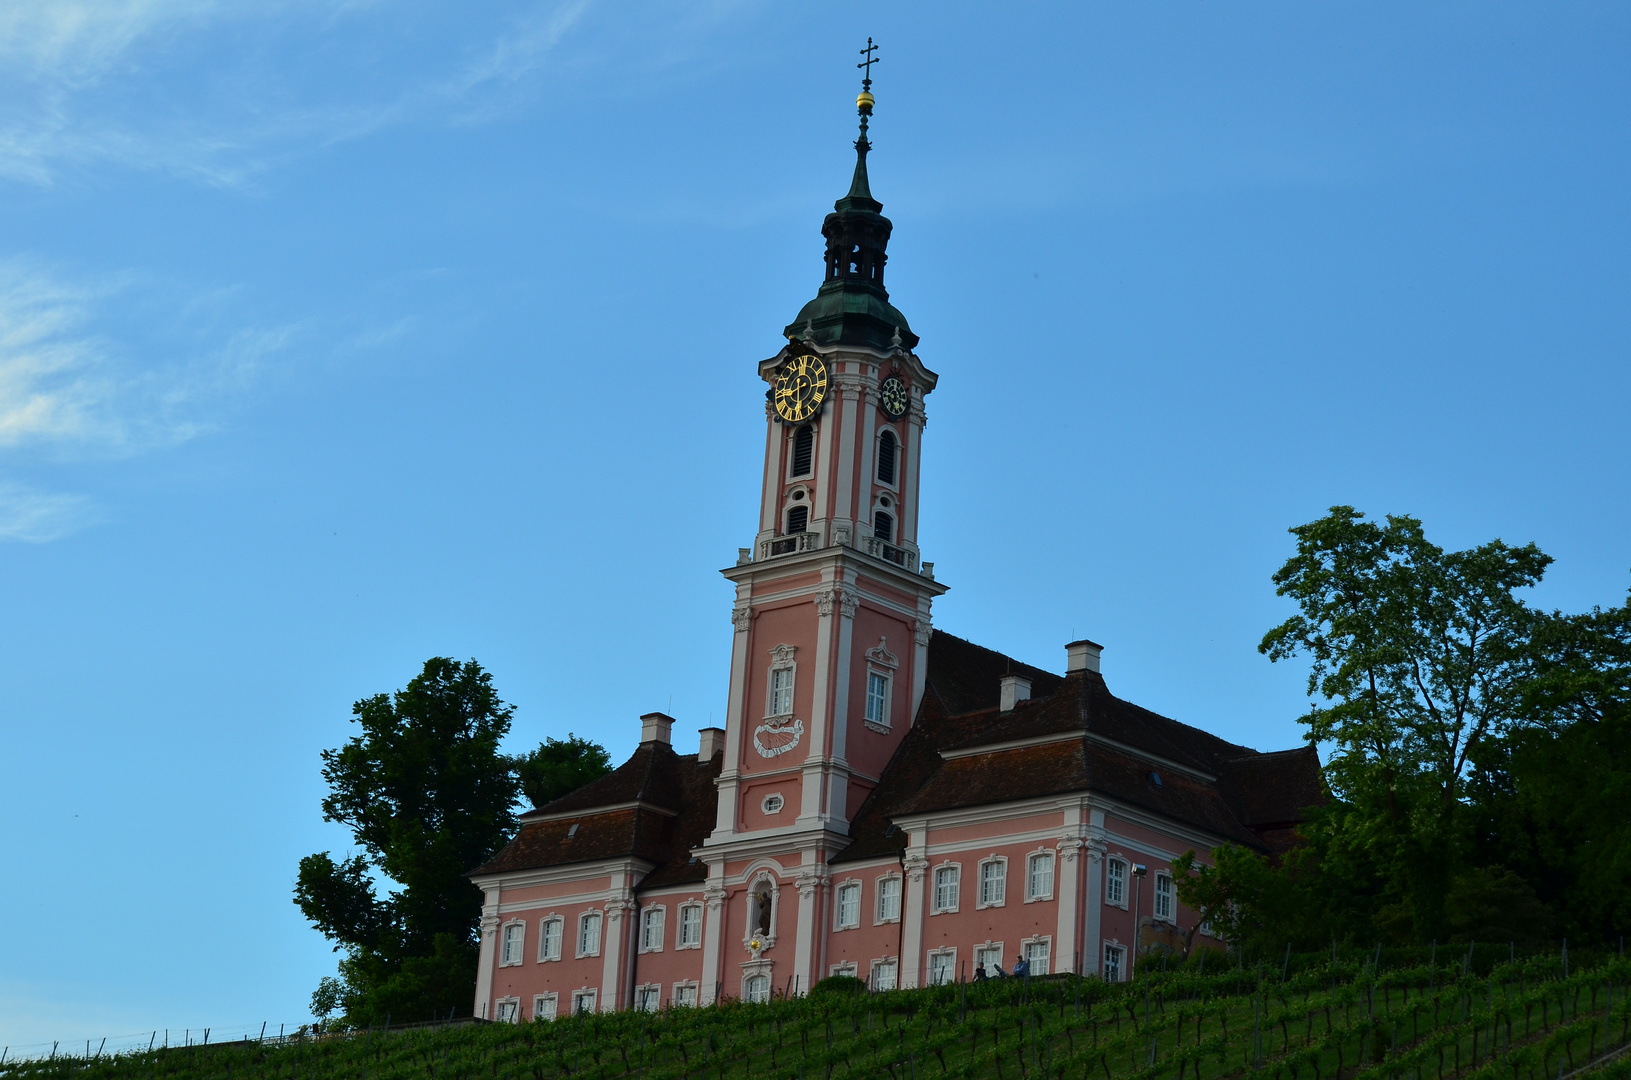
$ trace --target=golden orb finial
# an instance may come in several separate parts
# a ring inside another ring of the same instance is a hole
[[[870,114],[875,104],[875,97],[868,91],[864,90],[857,97],[857,109],[864,114]]]

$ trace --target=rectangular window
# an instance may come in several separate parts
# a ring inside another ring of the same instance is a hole
[[[873,963],[871,970],[871,989],[878,991],[891,990],[896,989],[898,967],[897,960],[886,960]]]
[[[524,923],[513,923],[505,926],[503,930],[503,937],[501,961],[501,967],[522,964],[524,936]]]
[[[980,905],[985,906],[1001,905],[1004,901],[1005,891],[1006,863],[1000,860],[991,860],[980,865]]]
[[[929,976],[930,986],[947,985],[955,981],[956,977],[955,964],[955,952],[951,950],[930,953],[929,960]]]
[[[857,977],[858,965],[852,961],[833,965],[830,970],[830,974],[833,976]]]
[[[770,978],[763,974],[752,974],[744,981],[743,1000],[751,1004],[758,1004],[767,1003],[770,999]]]
[[[534,999],[533,1010],[534,1018],[540,1020],[554,1020],[557,1015],[557,1005],[558,999],[556,994],[537,995]]]
[[[500,1000],[497,1004],[496,1021],[503,1023],[515,1023],[519,1020],[520,1003],[518,999]]]
[[[1124,981],[1124,967],[1125,949],[1121,946],[1106,944],[1104,948],[1103,971],[1104,981],[1113,983]]]
[[[1157,873],[1155,877],[1154,898],[1154,918],[1173,922],[1174,906],[1174,891],[1172,878],[1165,874]]]
[[[584,914],[580,921],[580,931],[577,955],[581,957],[600,955],[601,915],[597,911]]]
[[[683,948],[701,947],[702,908],[697,905],[681,906],[678,947]]]
[[[1126,906],[1126,883],[1127,865],[1125,861],[1120,859],[1107,859],[1106,865],[1105,903],[1117,906]]]
[[[1029,972],[1033,976],[1048,974],[1051,951],[1051,942],[1045,939],[1025,943],[1024,950]]]
[[[576,991],[573,996],[573,1015],[585,1015],[595,1013],[598,993],[596,989]]]
[[[1003,956],[1002,951],[1003,947],[1001,943],[994,943],[975,948],[974,960],[977,967],[984,967],[987,977],[994,977],[1000,972]]]
[[[901,879],[897,877],[889,877],[878,880],[878,922],[899,921],[901,912]]]
[[[641,947],[643,951],[660,951],[663,943],[665,920],[665,912],[662,908],[647,909],[643,914]]]
[[[869,672],[868,678],[865,719],[874,724],[887,727],[889,723],[888,709],[889,699],[889,676],[875,672]]]
[[[1053,856],[1049,853],[1038,853],[1030,856],[1028,862],[1028,897],[1033,900],[1051,898],[1053,891],[1054,867]]]
[[[957,910],[959,902],[960,868],[953,865],[936,868],[934,876],[934,912],[939,913]]]
[[[563,920],[559,916],[546,918],[540,922],[539,962],[561,960],[561,949],[563,933]]]
[[[695,1007],[698,1003],[698,987],[694,984],[676,984],[673,995],[673,1004],[677,1007]]]
[[[793,711],[793,680],[794,672],[791,667],[772,668],[771,675],[769,716],[789,716]]]
[[[636,1008],[641,1011],[650,1012],[658,1012],[661,1005],[661,988],[656,986],[639,987],[636,996]]]
[[[840,930],[859,926],[859,912],[861,897],[861,887],[859,883],[847,883],[839,886],[837,902],[837,923]]]

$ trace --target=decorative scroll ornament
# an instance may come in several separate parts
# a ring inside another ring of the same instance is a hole
[[[755,748],[762,757],[773,758],[792,750],[797,747],[805,731],[802,719],[795,718],[773,717],[754,729],[752,739]]]
[[[1085,841],[1075,838],[1065,838],[1060,840],[1057,845],[1061,857],[1065,864],[1074,864],[1083,848],[1087,846]]]
[[[753,616],[751,609],[747,607],[740,607],[732,609],[731,620],[737,633],[745,632],[750,628]]]
[[[914,639],[918,645],[925,645],[929,643],[932,630],[932,626],[928,615],[914,621]]]
[[[871,662],[881,667],[893,669],[898,667],[898,659],[887,650],[887,637],[880,637],[880,641],[878,646],[866,652],[866,658]]]

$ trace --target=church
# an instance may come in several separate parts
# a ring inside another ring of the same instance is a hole
[[[825,281],[782,332],[787,344],[756,368],[769,389],[761,509],[753,541],[722,574],[735,586],[725,727],[702,729],[696,756],[673,751],[669,715],[641,716],[641,743],[627,762],[589,785],[521,816],[519,831],[494,859],[469,875],[484,894],[475,1016],[507,1021],[801,994],[827,975],[856,975],[877,990],[945,983],[1026,962],[1030,973],[1079,972],[1122,981],[1155,950],[1218,942],[1177,899],[1170,867],[1183,853],[1233,843],[1264,852],[1284,851],[1304,810],[1323,798],[1318,759],[1311,747],[1262,754],[1115,697],[1101,670],[1101,645],[1085,639],[1064,644],[1063,673],[1040,669],[931,627],[931,607],[946,589],[919,550],[918,503],[927,401],[939,378],[918,355],[919,339],[885,291],[886,251],[893,227],[868,187],[868,127],[875,101],[864,81],[853,183],[824,221]]]

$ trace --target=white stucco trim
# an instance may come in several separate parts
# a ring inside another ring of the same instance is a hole
[[[1009,858],[1004,854],[992,853],[978,861],[976,868],[975,889],[975,910],[982,910],[990,908],[1006,907],[1006,889],[1008,882],[1008,868]],[[1002,885],[999,896],[995,900],[987,901],[985,897],[985,868],[989,865],[1002,865]]]

